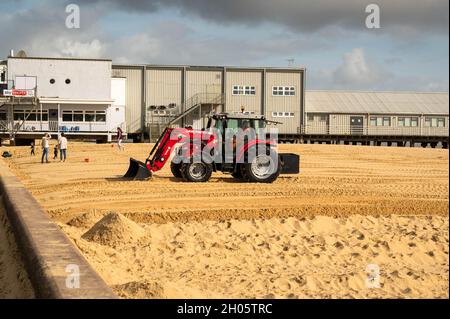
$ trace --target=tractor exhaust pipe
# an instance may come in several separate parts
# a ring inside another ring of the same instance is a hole
[[[130,164],[126,174],[122,177],[126,179],[137,180],[146,180],[152,177],[152,172],[148,170],[148,169],[145,163],[139,161],[132,158],[130,158]]]

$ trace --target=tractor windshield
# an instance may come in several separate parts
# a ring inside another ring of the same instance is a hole
[[[250,119],[228,119],[227,124],[227,128],[232,130],[236,133],[238,130],[240,128],[244,130],[248,128],[252,128],[256,131],[267,126],[264,120]]]

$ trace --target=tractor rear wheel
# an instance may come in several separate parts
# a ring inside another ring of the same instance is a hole
[[[281,163],[280,159],[278,155],[275,151],[268,150],[269,154],[260,154],[256,155],[247,163],[243,164],[243,168],[242,171],[243,175],[243,179],[250,182],[267,183],[271,183],[277,179],[281,172]]]
[[[190,182],[205,182],[209,180],[212,174],[213,169],[211,164],[207,164],[203,162],[197,162],[193,163],[183,163],[180,170],[184,180]]]
[[[175,178],[181,178],[183,177],[181,173],[181,163],[177,163],[171,162],[170,168],[172,173]]]

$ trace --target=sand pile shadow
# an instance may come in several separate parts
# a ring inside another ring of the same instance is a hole
[[[92,211],[93,212],[88,212],[78,215],[74,217],[68,222],[67,221],[67,225],[80,228],[89,228],[91,227],[107,214],[106,212]]]
[[[83,239],[100,244],[114,247],[123,245],[131,242],[135,242],[145,235],[145,232],[143,228],[134,222],[119,213],[111,212],[106,215],[86,232],[82,236]]]

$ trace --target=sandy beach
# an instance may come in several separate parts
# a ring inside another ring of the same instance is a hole
[[[5,213],[4,208],[0,202],[0,299],[33,298],[34,295],[28,275],[25,270],[23,262],[16,244],[13,232]]]
[[[65,164],[57,161],[42,165],[39,156],[30,157],[26,147],[7,148],[13,153],[13,158],[5,161],[105,280],[121,297],[130,298],[391,298],[449,298],[448,219],[448,150],[411,148],[317,145],[280,145],[280,150],[301,154],[301,174],[280,178],[273,184],[238,183],[230,175],[214,174],[209,183],[187,184],[173,178],[168,167],[156,174],[152,180],[141,182],[122,181],[119,177],[127,170],[129,157],[144,160],[151,146],[147,144],[127,144],[124,153],[109,145],[70,143],[68,152],[69,160]],[[375,288],[368,288],[368,265],[379,266],[379,285]]]

